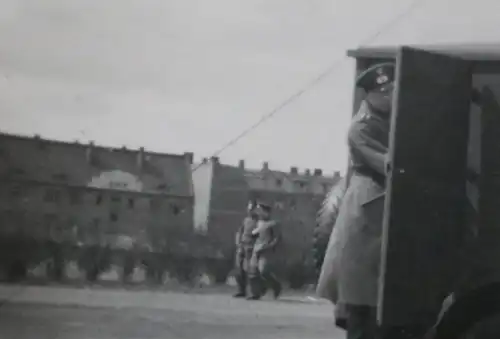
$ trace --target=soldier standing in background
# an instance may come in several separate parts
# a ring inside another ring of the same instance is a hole
[[[236,278],[238,286],[238,291],[233,297],[239,298],[246,297],[247,293],[248,272],[250,260],[253,252],[255,242],[255,238],[252,233],[257,225],[257,215],[255,212],[256,207],[255,202],[251,201],[248,206],[248,214],[243,221],[241,226],[236,234]]]
[[[273,290],[275,299],[280,296],[282,289],[281,284],[273,272],[273,266],[276,254],[276,247],[281,239],[281,234],[278,223],[271,219],[271,208],[268,204],[259,203],[256,210],[259,220],[256,227],[253,232],[256,240],[250,264],[249,274],[252,294],[249,298],[251,300],[259,300],[265,293],[268,286]]]

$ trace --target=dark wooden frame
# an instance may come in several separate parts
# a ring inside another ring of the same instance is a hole
[[[497,178],[500,171],[500,161],[495,161],[493,157],[487,155],[498,154],[500,142],[497,142],[500,134],[500,106],[489,109],[493,110],[498,109],[498,112],[493,112],[482,114],[481,149],[482,154],[481,169],[482,173],[479,177],[479,188],[481,192],[478,215],[479,223],[484,226],[483,235],[491,242],[491,236],[499,240],[494,245],[500,242],[500,221],[500,209],[497,205],[500,201],[500,182]],[[473,74],[498,74],[500,80],[500,46],[476,45],[450,45],[446,46],[415,46],[416,48],[462,58],[470,62]],[[356,58],[356,77],[363,71],[373,64],[395,60],[399,49],[398,47],[378,47],[376,48],[362,48],[348,51],[348,56]],[[363,91],[359,89],[354,89],[353,114],[357,111],[364,95]],[[381,322],[381,325],[392,325]],[[492,291],[491,286],[487,291]],[[477,101],[477,96],[473,99]]]

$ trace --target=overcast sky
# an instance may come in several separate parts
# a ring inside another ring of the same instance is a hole
[[[347,48],[354,47],[377,29],[404,11],[412,1],[407,0],[33,0],[0,0],[0,128],[4,131],[66,140],[95,141],[101,145],[143,147],[155,151],[178,153],[193,151],[198,159],[210,154],[310,81],[344,55]],[[222,154],[221,161],[236,164],[239,159],[245,159],[250,167],[260,167],[262,161],[269,161],[272,168],[287,169],[291,166],[322,168],[325,172],[343,171],[346,163],[345,137],[351,106],[353,63],[345,57],[335,72],[258,129]],[[500,42],[500,24],[492,1],[422,0],[416,10],[372,44],[463,42]]]

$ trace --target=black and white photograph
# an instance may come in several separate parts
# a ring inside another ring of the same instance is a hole
[[[0,0],[0,339],[500,339],[500,24],[493,1],[397,0]]]

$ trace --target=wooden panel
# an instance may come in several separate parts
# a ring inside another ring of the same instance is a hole
[[[498,263],[500,259],[500,207],[500,144],[499,140],[500,134],[500,106],[491,86],[486,86],[481,89],[480,105],[481,107],[481,174],[479,178],[479,218],[477,254],[473,267],[474,281],[475,285],[487,283],[500,280],[500,268]]]
[[[437,313],[456,276],[458,249],[462,246],[465,229],[464,213],[466,204],[465,181],[471,83],[470,64],[464,60],[404,47],[400,50],[397,59],[396,85],[390,142],[391,171],[388,175],[388,185],[385,205],[382,250],[382,259],[378,315],[381,325],[402,325],[417,322],[430,322]]]
[[[500,144],[499,140],[500,126],[500,107],[491,89],[486,85],[481,92],[481,100],[482,115],[481,127],[482,131],[481,136],[481,158],[480,195],[479,202],[481,226],[479,230],[480,233],[489,232],[498,229],[498,225],[500,218],[500,156]]]

